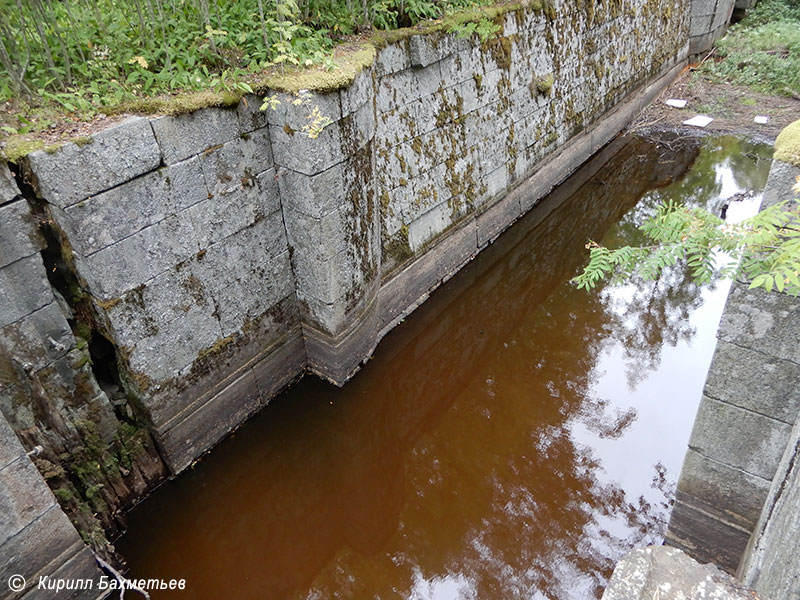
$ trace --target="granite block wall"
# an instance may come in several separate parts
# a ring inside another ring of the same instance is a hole
[[[62,431],[36,417],[25,421],[27,400],[6,393],[4,410],[17,433],[30,432],[32,444],[46,432],[57,431],[48,447],[73,445],[69,424],[81,420],[106,444],[119,446],[120,423],[151,432],[157,451],[173,474],[182,470],[307,369],[341,386],[352,375],[386,332],[441,283],[613,137],[683,68],[688,50],[690,3],[661,0],[610,0],[582,5],[567,2],[535,3],[497,16],[498,35],[483,42],[440,31],[402,37],[377,49],[375,60],[345,88],[328,93],[270,93],[272,109],[260,110],[261,98],[245,97],[237,106],[203,109],[183,116],[129,117],[87,139],[28,155],[12,177],[4,170],[4,185],[21,185],[25,199],[0,208],[38,221],[20,251],[0,272],[6,280],[3,326],[31,319],[31,342],[5,354],[26,365],[32,348],[73,360],[66,377],[86,373],[79,399],[50,411],[56,415],[84,411],[86,418],[66,418]],[[326,126],[308,135],[315,114],[325,116]],[[46,381],[41,396],[63,397]],[[18,377],[10,388],[19,389],[25,379]],[[13,237],[25,228],[12,226]]]
[[[783,488],[787,469],[775,476],[784,453],[795,449],[789,443],[800,412],[800,348],[796,342],[800,337],[800,303],[797,298],[782,293],[748,289],[748,284],[735,282],[731,290],[717,335],[718,343],[708,375],[676,491],[676,500],[667,535],[667,542],[684,550],[702,562],[713,562],[734,574],[742,561],[752,535],[764,527],[757,528],[760,519],[764,519],[765,504],[771,489]],[[775,160],[770,170],[762,205],[767,206],[792,197],[791,188],[800,172],[797,167]],[[774,538],[769,543],[770,552],[778,552],[778,545],[788,542]],[[777,570],[767,578],[776,586]]]
[[[734,9],[739,7],[740,2],[744,5],[740,8],[749,8],[754,2],[738,0],[692,0],[691,7],[691,15],[689,35],[689,50],[690,56],[697,57],[711,49],[715,41],[724,34],[731,19]]]
[[[27,452],[40,447],[33,461],[87,543],[101,550],[118,523],[115,515],[170,473],[180,472],[307,370],[341,386],[354,374],[384,334],[477,253],[608,142],[683,69],[688,52],[691,0],[605,0],[596,3],[532,2],[497,17],[498,35],[483,42],[441,31],[406,35],[375,49],[375,59],[347,87],[327,93],[270,93],[272,108],[260,111],[262,99],[248,95],[236,106],[208,108],[180,116],[128,117],[86,139],[29,155],[12,169],[0,165],[0,409]],[[323,116],[327,126],[313,132],[314,114]]]

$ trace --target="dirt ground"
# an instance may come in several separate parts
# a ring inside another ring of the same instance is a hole
[[[681,76],[658,97],[628,128],[634,131],[651,128],[666,128],[695,133],[702,131],[708,134],[738,134],[772,143],[784,127],[800,118],[800,98],[764,95],[753,91],[746,87],[714,83],[709,81],[692,68],[688,68]],[[684,121],[700,113],[715,118],[707,127],[701,129],[696,127],[683,125]],[[667,99],[683,99],[689,102],[682,110],[664,104]],[[762,125],[754,122],[755,116],[768,116],[768,124]]]

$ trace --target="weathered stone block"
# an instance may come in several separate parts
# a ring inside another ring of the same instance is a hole
[[[408,49],[408,40],[401,40],[400,42],[387,45],[379,51],[376,57],[375,68],[377,77],[381,77],[393,74],[411,67],[410,55]]]
[[[55,209],[53,215],[60,226],[67,234],[73,249],[80,255],[85,257],[105,248],[206,199],[208,195],[199,157],[194,157],[144,175],[70,207],[63,211]]]
[[[770,486],[769,480],[748,473],[720,462],[711,459],[690,448],[687,452],[680,474],[677,490],[677,497],[683,502],[694,506],[718,519],[751,531],[758,519]]]
[[[351,231],[353,224],[348,223],[342,209],[338,208],[317,219],[293,210],[285,211],[284,216],[288,241],[295,254],[313,262],[320,260],[324,261],[344,252],[350,247]]]
[[[281,201],[285,210],[289,209],[318,219],[335,210],[340,204],[345,195],[345,170],[348,165],[336,165],[312,177],[296,171],[281,169],[278,176],[278,183]]]
[[[263,405],[256,380],[252,370],[248,369],[234,379],[228,386],[217,392],[210,398],[198,400],[201,405],[187,412],[185,418],[172,424],[170,428],[159,435],[166,459],[172,471],[178,473],[184,469],[198,456],[211,447]]]
[[[800,167],[795,166],[779,160],[773,160],[769,173],[762,203],[762,207],[768,207],[785,200],[790,199],[793,195],[792,189],[800,173]]]
[[[44,241],[37,229],[34,218],[26,201],[21,200],[0,206],[0,269],[20,258],[27,257],[41,250],[44,246]]]
[[[250,185],[252,178],[271,168],[273,164],[268,128],[263,128],[233,139],[218,147],[204,152],[201,161],[206,184],[210,195],[222,194],[241,187]]]
[[[352,290],[357,268],[347,250],[326,259],[315,259],[311,257],[295,255],[293,259],[293,264],[298,294],[305,300],[312,298],[316,299],[326,304],[334,304]]]
[[[442,81],[438,63],[422,69],[408,69],[382,78],[379,84],[376,99],[376,108],[379,113],[384,113],[436,93],[442,87]]]
[[[53,300],[53,295],[45,274],[44,266],[40,255],[35,254],[28,257],[20,259],[0,269],[0,327],[4,327],[41,308]]]
[[[263,103],[262,97],[248,94],[243,96],[236,108],[237,115],[239,123],[239,133],[248,133],[252,131],[266,127],[268,124],[268,111],[259,109]]]
[[[266,356],[254,364],[252,368],[262,401],[268,401],[305,370],[306,362],[305,350],[300,329],[298,328],[290,333],[287,340],[283,341]]]
[[[681,600],[685,598],[696,600],[752,600],[756,597],[745,587],[728,574],[724,573],[712,565],[700,564],[678,549],[659,546],[650,546],[642,549],[633,550],[619,561],[603,595],[603,600]]]
[[[28,155],[27,160],[38,182],[38,190],[42,197],[60,208],[65,208],[79,201],[104,191],[156,168],[161,163],[161,153],[148,120],[140,117],[133,117],[114,127],[102,131],[92,136],[91,143],[79,145],[72,143],[66,144],[54,152],[38,151]]]
[[[13,357],[21,364],[30,364],[34,370],[38,370],[65,354],[68,350],[74,347],[75,343],[71,330],[64,316],[56,302],[51,302],[40,309],[2,328],[0,336],[0,349],[9,357]]]
[[[18,187],[14,178],[6,163],[0,163],[0,205],[10,202],[16,198],[20,194]]]
[[[295,294],[290,294],[257,318],[247,322],[238,332],[221,339],[195,362],[181,371],[177,385],[164,386],[154,394],[145,398],[147,408],[155,427],[160,430],[167,430],[176,422],[182,420],[193,409],[187,408],[193,405],[198,406],[204,403],[202,399],[211,397],[228,384],[227,379],[233,374],[260,360],[264,354],[300,333],[300,327]]]
[[[794,426],[791,438],[773,482],[759,522],[756,528],[747,553],[741,564],[739,572],[743,580],[771,600],[794,600],[800,591],[800,510],[800,421]]]
[[[374,296],[370,293],[366,293],[364,302],[347,321],[346,326],[339,330],[332,336],[304,326],[305,343],[309,369],[324,379],[341,386],[357,371],[362,361],[371,355],[377,341],[377,334],[379,321]]]
[[[742,470],[767,480],[771,480],[787,442],[791,427],[785,423],[703,396],[698,411],[689,443],[689,447],[709,458]],[[741,438],[741,432],[749,432],[746,439]]]
[[[374,95],[374,85],[372,69],[363,69],[356,77],[353,83],[348,87],[339,91],[340,98],[341,112],[343,117],[351,114],[362,107],[367,104],[372,105],[370,101]]]
[[[182,369],[192,364],[201,353],[214,346],[223,336],[217,319],[205,309],[193,306],[181,317],[171,322],[169,326],[158,330],[140,340],[130,352],[129,359],[130,369],[158,383],[166,382],[176,377]]]
[[[695,16],[692,17],[690,25],[690,36],[700,36],[707,33],[712,29],[712,25],[714,18],[714,14],[707,14],[709,15]]]
[[[790,361],[780,359],[726,342],[719,341],[706,381],[705,392],[708,396],[784,422],[791,425],[795,422],[800,411],[800,365]]]
[[[176,328],[182,327],[181,323],[171,326],[174,321],[183,319],[190,312],[204,312],[210,320],[215,310],[215,301],[205,282],[201,280],[196,272],[196,265],[191,261],[183,264],[180,268],[167,270],[145,283],[123,294],[118,301],[99,305],[104,310],[115,340],[119,346],[131,348],[144,338],[156,335],[160,332],[167,333]],[[191,320],[197,322],[199,316],[195,315]]]
[[[491,241],[510,225],[514,221],[521,216],[521,208],[519,199],[516,195],[512,196],[509,195],[494,204],[484,212],[477,216],[476,220],[477,230],[477,241],[478,247],[482,247]]]
[[[101,571],[91,550],[87,546],[78,550],[57,569],[51,573],[47,573],[51,580],[59,580],[92,579],[94,583],[91,589],[61,590],[57,595],[60,600],[99,600],[107,597],[107,591],[102,591],[98,589],[100,578],[103,574],[114,579]],[[50,600],[54,594],[53,590],[40,589],[33,589],[24,596],[24,600]],[[35,584],[39,584],[37,579],[27,582],[30,589]]]
[[[298,130],[270,125],[270,133],[275,164],[308,175],[313,175],[323,172],[331,167],[344,161],[346,157],[343,147],[342,130],[337,122],[324,128],[317,138],[312,138]]]
[[[255,319],[293,291],[294,285],[281,212],[276,213],[210,247],[202,260],[191,267],[215,301],[223,336],[227,336],[238,330],[249,320]]]
[[[374,139],[376,123],[374,107],[370,104],[365,104],[343,119],[340,123],[343,134],[343,143],[347,151],[347,156],[350,157],[359,150],[363,148]]]
[[[414,67],[426,67],[442,59],[443,55],[441,54],[440,49],[436,35],[416,35],[409,38],[409,45],[411,64]]]
[[[4,544],[9,538],[15,535],[46,511],[55,502],[52,494],[32,462],[27,457],[23,457],[0,469],[0,545]]]
[[[800,364],[800,344],[796,343],[800,335],[800,303],[797,299],[781,293],[768,293],[762,290],[749,290],[747,285],[734,282],[728,300],[719,328],[718,339]]]
[[[194,228],[187,211],[171,216],[85,258],[76,257],[77,270],[87,282],[91,293],[96,297],[103,300],[111,300],[140,285],[195,254],[200,250]]]
[[[443,202],[409,224],[409,244],[412,251],[416,254],[430,241],[450,226],[453,221],[452,211],[447,202]]]
[[[165,164],[172,164],[183,160],[216,145],[223,144],[239,135],[239,123],[236,109],[211,107],[203,109],[185,115],[159,117],[151,120],[152,128],[163,155]]]
[[[51,496],[52,504],[48,510],[2,546],[4,560],[0,562],[0,581],[7,582],[12,575],[17,574],[22,575],[29,582],[35,581],[38,574],[45,574],[45,569],[59,559],[63,560],[79,550],[83,545],[76,531],[67,517],[52,497],[48,489],[44,491]]]
[[[19,440],[4,416],[0,413],[0,468],[5,468],[8,464],[22,456],[25,452]]]
[[[673,508],[665,543],[683,550],[699,561],[705,563],[710,562],[721,567],[730,573],[735,571],[747,545],[751,533],[746,529],[723,521],[678,500]],[[697,544],[702,539],[702,546]]]
[[[253,178],[246,179],[246,184],[219,193],[209,199],[199,203],[187,211],[194,225],[200,249],[205,248],[269,216],[280,209],[277,184],[273,168]]]

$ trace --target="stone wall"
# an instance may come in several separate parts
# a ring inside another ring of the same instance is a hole
[[[691,15],[689,39],[689,55],[695,57],[711,49],[715,41],[724,34],[730,21],[734,9],[742,0],[691,0]],[[749,4],[751,0],[743,0]],[[749,8],[748,5],[741,8]]]
[[[792,600],[800,595],[800,419],[795,425],[788,445],[778,468],[760,519],[755,529],[739,573],[744,582],[772,600]]]
[[[0,558],[0,597],[10,599],[24,598],[30,600],[50,597],[47,592],[33,590],[41,575],[55,578],[99,578],[100,571],[90,550],[86,547],[70,521],[60,507],[52,493],[4,417],[0,414]],[[103,595],[96,590],[84,590],[71,593],[68,597],[75,600],[98,598]],[[22,576],[27,583],[11,589],[10,583],[12,576]]]
[[[91,421],[110,436],[118,428],[101,424],[125,414],[148,427],[171,471],[177,473],[262,406],[280,389],[306,369],[343,385],[386,332],[429,293],[617,133],[683,66],[687,53],[689,4],[660,0],[611,0],[578,8],[572,3],[535,4],[497,16],[499,35],[483,43],[440,32],[404,36],[378,49],[376,59],[345,88],[331,93],[273,94],[275,109],[259,111],[260,100],[251,96],[231,108],[207,108],[188,115],[128,119],[85,140],[27,156],[17,176],[46,236],[52,283],[63,297],[72,332],[61,323],[65,354],[87,342],[96,382],[76,405],[96,408]],[[3,409],[17,431],[45,426],[22,422],[24,401],[10,400]],[[41,281],[40,241],[23,276]],[[306,134],[314,110],[331,121],[315,138]],[[7,353],[25,363],[26,345]],[[49,338],[43,325],[37,325],[38,343]],[[52,301],[53,292],[42,284],[43,303]],[[43,394],[58,395],[47,382]]]
[[[762,510],[771,488],[783,487],[783,476],[775,476],[800,411],[800,300],[782,293],[749,290],[747,285],[738,282],[733,285],[718,332],[718,344],[709,372],[677,488],[676,499],[667,535],[668,543],[680,547],[702,562],[711,561],[731,572],[736,572],[757,522],[764,518]],[[792,197],[791,187],[800,171],[797,167],[774,160],[766,186],[763,205],[767,206]],[[783,542],[772,541],[773,552]]]
[[[739,568],[739,575],[743,581],[771,600],[790,600],[800,596],[800,418],[796,418],[782,457],[778,465],[759,519]],[[795,165],[776,160],[770,172],[765,203],[770,204],[791,197],[791,188],[800,178],[800,165]],[[795,319],[791,331],[787,331],[776,343],[780,347],[792,346],[793,350],[790,356],[795,376],[792,387],[784,393],[784,401],[790,406],[799,407],[800,353],[798,346],[798,325]],[[795,160],[800,162],[800,146],[795,142]],[[798,301],[795,297],[794,315],[797,315]],[[799,122],[789,127],[797,129]]]

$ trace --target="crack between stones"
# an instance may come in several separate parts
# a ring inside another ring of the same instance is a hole
[[[731,407],[775,421],[785,424],[791,427],[795,424],[793,422],[789,422],[771,415],[766,414],[725,400],[712,395],[705,390],[704,389],[703,395],[712,400]]]
[[[795,366],[800,367],[800,363],[792,359],[776,356],[765,351],[759,349],[746,346],[736,342],[724,339],[719,339],[719,340],[743,350],[754,352],[770,358],[776,360],[785,361]]]

